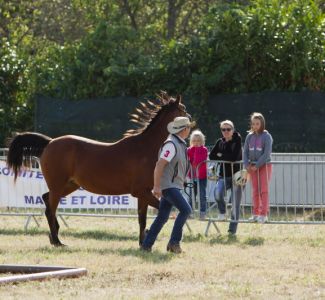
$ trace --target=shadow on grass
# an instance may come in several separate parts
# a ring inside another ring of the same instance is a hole
[[[158,251],[154,250],[153,252],[144,252],[137,248],[131,248],[123,249],[125,248],[115,249],[105,248],[100,249],[67,247],[69,246],[63,247],[57,247],[47,246],[45,247],[40,247],[35,251],[42,253],[54,254],[75,253],[92,253],[100,255],[108,255],[131,256],[136,257],[146,261],[151,262],[156,264],[163,263],[167,262],[173,259],[175,255],[168,253],[162,253]]]
[[[264,244],[265,239],[261,237],[250,237],[242,241],[237,238],[236,236],[232,235],[220,235],[216,237],[211,239],[210,240],[210,244],[215,245],[213,244],[231,245],[236,244],[244,246],[260,246]]]
[[[48,234],[48,230],[41,229],[35,228],[33,228],[26,231],[22,229],[0,229],[0,235],[29,235],[33,236],[40,235]]]
[[[132,234],[107,232],[102,230],[90,230],[81,232],[65,231],[58,235],[67,238],[72,237],[78,239],[90,240],[109,241],[138,241],[138,237]],[[240,244],[246,246],[259,246],[264,244],[264,238],[260,237],[249,237],[243,241],[239,241],[236,236],[220,235],[209,240],[209,244],[224,244],[222,245]],[[27,231],[20,229],[0,229],[0,235],[20,235],[35,236],[48,235],[49,231],[44,229],[36,228],[32,228]],[[201,233],[193,235],[193,234],[188,235],[184,235],[183,241],[184,243],[203,242],[207,240]],[[49,249],[55,249],[51,251],[64,252],[75,251],[77,250],[67,250],[67,247],[60,248],[51,247],[50,245]],[[70,241],[66,240],[67,244]],[[157,253],[155,250],[153,253]],[[137,255],[142,257],[141,255],[137,254]]]
[[[205,238],[204,235],[203,235],[199,233],[199,234],[194,235],[192,234],[188,235],[184,235],[182,242],[186,243],[195,242],[199,242],[204,241]]]
[[[217,244],[228,245],[235,244],[239,244],[240,242],[237,238],[236,236],[226,235],[227,236],[221,235],[218,236],[214,238],[210,239],[210,244],[212,245]]]
[[[243,241],[244,246],[245,245],[254,246],[260,246],[264,244],[265,239],[261,237],[250,237]]]
[[[91,239],[105,241],[125,241],[129,240],[133,241],[137,241],[138,237],[131,234],[120,233],[118,232],[116,233],[108,232],[101,230],[92,230],[88,231],[77,232],[69,231],[64,231],[61,233],[59,233],[59,237],[72,237],[80,239]],[[32,228],[27,231],[20,229],[0,229],[0,235],[22,235],[33,236],[48,235],[49,230],[42,229],[36,228]]]
[[[66,246],[60,247],[56,247],[49,245],[50,246],[46,246],[38,248],[35,250],[38,252],[52,254],[56,254],[71,253],[84,252],[85,250],[86,249],[77,248]]]
[[[116,250],[117,253],[122,256],[132,256],[137,257],[146,261],[147,261],[158,264],[159,263],[163,263],[167,262],[171,260],[175,257],[175,255],[170,253],[162,253],[159,251],[155,250],[151,252],[146,252],[142,251],[139,249],[131,248],[127,248],[129,249],[120,249]]]
[[[103,241],[128,241],[126,240],[138,241],[138,237],[135,236],[130,234],[120,233],[116,233],[108,232],[100,230],[89,230],[91,231],[76,232],[72,232],[66,231],[62,233],[62,236],[68,237],[72,237],[80,239],[91,239]]]

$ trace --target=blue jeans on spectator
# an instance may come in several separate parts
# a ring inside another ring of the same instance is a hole
[[[192,212],[192,210],[189,204],[185,198],[181,194],[179,189],[175,188],[170,188],[162,191],[162,196],[160,202],[158,214],[156,218],[150,228],[149,231],[144,240],[142,246],[146,248],[152,247],[159,233],[164,225],[168,220],[172,207],[175,206],[179,211],[178,215],[175,221],[169,242],[170,245],[179,244],[182,238],[183,227],[188,217]]]
[[[193,202],[195,201],[197,193],[198,193],[198,185],[199,187],[199,194],[200,208],[200,212],[202,213],[206,213],[207,198],[206,194],[207,184],[207,180],[206,178],[204,179],[195,179],[193,180],[194,198],[193,196],[192,189],[190,192],[190,205],[193,209]]]
[[[216,187],[216,191],[215,196],[220,214],[226,214],[226,204],[224,198],[226,190],[231,188],[231,200],[232,204],[231,219],[229,226],[228,232],[234,234],[236,233],[237,229],[240,212],[240,206],[242,195],[242,191],[243,187],[237,186],[232,184],[232,177],[223,177],[218,179]]]

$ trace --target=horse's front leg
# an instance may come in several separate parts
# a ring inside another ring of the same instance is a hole
[[[139,245],[141,246],[143,241],[145,237],[145,230],[146,226],[147,212],[148,204],[144,198],[138,198],[138,218],[140,231],[139,236]]]

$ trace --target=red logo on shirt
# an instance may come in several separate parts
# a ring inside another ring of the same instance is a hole
[[[168,158],[167,157],[169,156],[170,152],[171,151],[167,150],[166,151],[164,155],[164,157]]]

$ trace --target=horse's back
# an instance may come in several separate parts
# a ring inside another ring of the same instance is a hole
[[[97,155],[105,150],[110,144],[103,143],[93,140],[77,136],[71,135],[66,135],[53,139],[47,146],[44,150],[41,159],[41,164],[57,164],[61,165],[63,162],[67,167],[73,164],[80,160],[83,155],[87,155],[89,152],[93,155]]]
[[[81,137],[69,135],[53,139],[44,150],[41,159],[41,164],[44,176],[50,188],[52,182],[59,177],[63,181],[72,181],[90,191],[100,194],[105,194],[109,193],[114,194],[127,193],[131,192],[136,161],[131,154],[132,150],[131,140],[126,142],[122,140],[113,144],[104,143]]]

